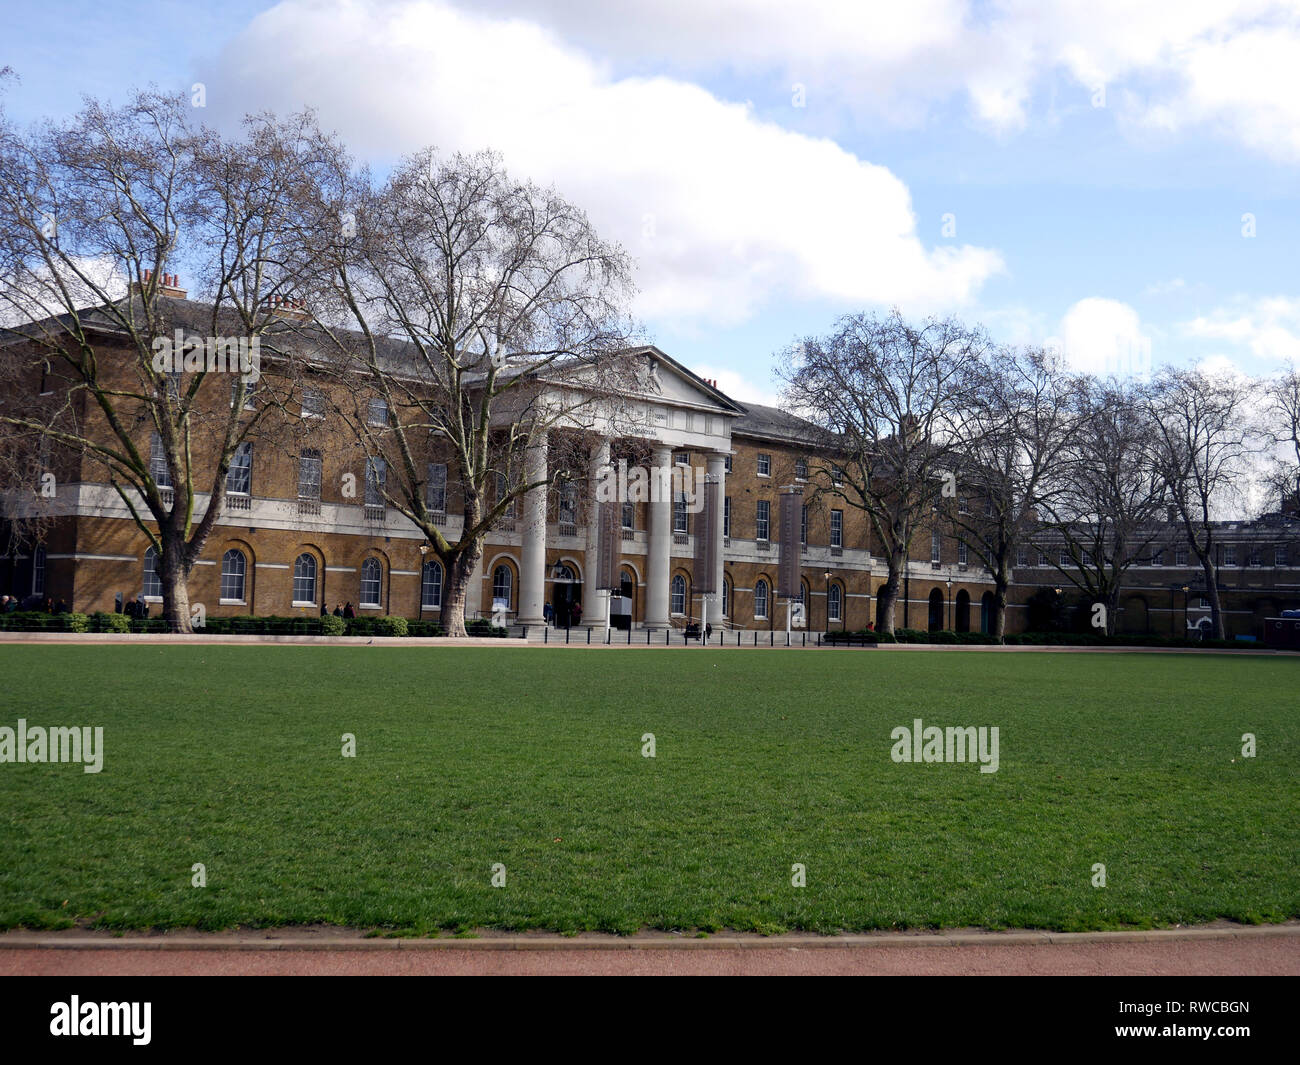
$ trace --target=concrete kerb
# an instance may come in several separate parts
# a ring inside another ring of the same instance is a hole
[[[657,933],[623,937],[596,933],[563,936],[555,934],[497,935],[489,933],[484,937],[399,938],[334,936],[329,938],[261,933],[97,936],[21,931],[0,933],[0,949],[192,951],[219,950],[235,951],[536,950],[560,950],[861,949],[866,948],[1051,945],[1066,946],[1088,943],[1122,943],[1277,938],[1300,939],[1300,922],[1279,925],[1210,927],[1070,933],[1039,931],[920,933],[886,933],[822,936],[797,933],[767,937],[755,934],[720,934],[702,937]]]

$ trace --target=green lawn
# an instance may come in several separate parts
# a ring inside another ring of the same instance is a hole
[[[0,926],[218,927],[326,922],[418,934],[480,927],[631,931],[641,928],[841,931],[896,927],[1041,927],[1070,930],[1162,925],[1226,918],[1254,922],[1300,917],[1300,661],[1264,657],[859,651],[438,649],[383,647],[3,647],[0,726],[103,725],[105,761],[97,776],[74,765],[0,764]],[[974,764],[895,764],[889,732],[917,717],[939,726],[999,726],[1000,771],[983,775]],[[357,758],[341,758],[342,733],[357,735]],[[1258,736],[1258,757],[1241,757],[1244,732]],[[206,865],[207,887],[191,887],[193,863]],[[806,865],[807,887],[790,885],[794,862]],[[506,887],[491,886],[492,864],[506,866]],[[1096,862],[1107,866],[1107,887],[1091,886]],[[645,732],[656,736],[657,757],[641,756]]]

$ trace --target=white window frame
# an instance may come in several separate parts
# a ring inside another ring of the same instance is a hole
[[[768,453],[757,453],[757,476],[762,477],[769,477],[771,473],[771,455]]]
[[[768,616],[770,593],[770,587],[765,579],[759,579],[754,585],[754,620],[767,620]]]
[[[307,552],[303,552],[295,558],[292,574],[292,605],[296,607],[316,606],[318,591],[318,573],[319,567],[315,556]],[[299,590],[299,580],[311,580],[312,599],[300,599],[297,594]],[[299,573],[305,559],[310,565],[310,575]]]
[[[843,510],[839,509],[832,509],[830,513],[830,546],[833,548],[843,548]]]
[[[246,605],[247,558],[241,550],[232,547],[223,553],[221,566],[219,603],[223,605]],[[228,582],[238,580],[238,595],[228,595]],[[234,558],[238,559],[238,572],[233,572],[233,568],[230,564]]]
[[[363,561],[360,570],[359,595],[358,600],[360,608],[371,609],[382,609],[382,601],[383,569],[382,564],[376,557],[370,556]],[[373,594],[373,598],[368,599],[367,594]]]
[[[684,577],[680,574],[675,574],[670,581],[670,613],[674,616],[684,616],[686,609],[686,583]]]
[[[771,522],[770,507],[770,500],[757,500],[756,505],[756,523],[755,530],[756,540],[760,542],[770,542],[770,526]]]

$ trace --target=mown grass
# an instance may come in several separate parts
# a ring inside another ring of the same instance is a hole
[[[97,776],[72,765],[0,764],[0,926],[227,927],[326,922],[416,935],[477,928],[633,931],[641,928],[841,931],[896,927],[1028,927],[1070,930],[1156,926],[1227,918],[1254,923],[1300,917],[1300,723],[1295,694],[1300,661],[1230,656],[928,653],[873,651],[463,649],[379,647],[7,647],[1,648],[0,725],[103,725],[106,762]],[[889,731],[918,717],[937,725],[999,726],[1000,771],[982,775],[974,764],[894,764]],[[341,758],[342,733],[357,735],[357,757]],[[1241,757],[1244,732],[1257,735],[1258,757]],[[793,863],[807,866],[807,887],[791,887]],[[207,887],[191,887],[193,863],[206,865]],[[506,866],[506,887],[490,885],[494,862]],[[1096,862],[1106,864],[1107,887],[1091,886]],[[655,734],[656,758],[641,756],[644,733]]]

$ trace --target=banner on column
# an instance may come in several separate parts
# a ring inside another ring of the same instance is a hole
[[[712,595],[718,593],[717,580],[717,503],[719,486],[713,479],[706,476],[703,485],[703,509],[695,515],[694,566],[693,583],[695,591],[702,595]]]
[[[614,502],[602,502],[598,505],[598,581],[597,586],[598,590],[618,591],[621,586],[618,570],[621,553],[621,504]]]
[[[791,599],[798,598],[801,590],[800,574],[802,509],[802,489],[796,488],[783,492],[780,498],[779,521],[779,558],[777,588],[777,596]]]

